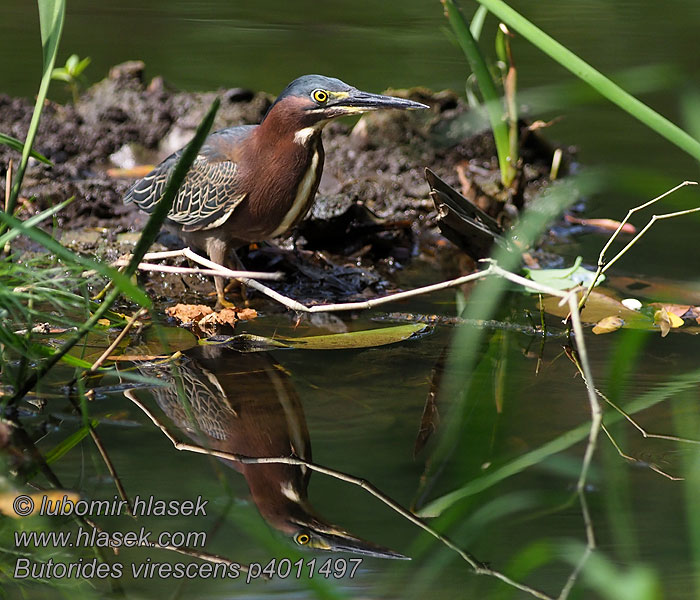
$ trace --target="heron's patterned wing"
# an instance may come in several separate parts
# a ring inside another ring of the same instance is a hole
[[[247,127],[238,127],[214,133],[210,136],[190,168],[167,217],[182,226],[184,231],[193,231],[217,227],[227,220],[246,195],[240,191],[237,176],[237,164],[225,154],[226,144],[232,146],[246,137],[253,128]],[[135,183],[126,194],[124,203],[133,202],[146,212],[151,213],[159,201],[164,191],[167,180],[182,152],[179,151],[169,157],[145,177]]]
[[[144,363],[137,367],[142,374],[162,380],[166,385],[152,389],[153,396],[164,413],[179,427],[185,431],[194,434],[203,433],[213,440],[225,441],[230,434],[226,425],[236,416],[236,412],[231,405],[225,392],[214,375],[193,361],[183,357],[176,367],[170,364]],[[184,406],[178,394],[176,376],[181,378],[188,406]]]

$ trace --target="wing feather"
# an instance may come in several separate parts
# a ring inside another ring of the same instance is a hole
[[[227,220],[246,195],[241,191],[237,175],[237,164],[226,157],[222,150],[227,142],[235,144],[249,134],[252,128],[247,126],[222,130],[211,135],[190,168],[182,185],[179,190],[167,218],[181,225],[185,231],[193,231],[217,227]],[[169,157],[146,176],[134,184],[128,191],[124,199],[125,203],[133,202],[141,209],[148,213],[152,212],[162,196],[168,179],[182,151],[178,151]]]

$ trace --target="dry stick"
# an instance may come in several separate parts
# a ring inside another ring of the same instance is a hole
[[[631,217],[636,212],[640,211],[670,195],[681,188],[691,185],[698,185],[698,182],[692,181],[684,181],[671,189],[643,204],[629,210],[626,216],[620,223],[601,251],[598,260],[598,267],[592,281],[578,305],[580,311],[582,310],[599,277],[603,273],[628,251],[645,232],[652,226],[655,221],[691,213],[700,210],[700,207],[693,209],[658,216],[654,215],[647,225],[607,264],[605,262],[605,254]]]
[[[5,206],[4,210],[6,213],[10,203],[10,199],[12,184],[12,178],[13,162],[11,158],[8,163],[6,174]],[[3,250],[5,253],[9,253],[10,245],[9,240],[8,242]]]
[[[405,518],[437,539],[446,546],[455,552],[470,565],[476,574],[492,576],[518,589],[543,600],[553,600],[552,597],[540,591],[515,581],[505,575],[486,566],[468,552],[458,547],[448,538],[438,532],[410,511],[406,509],[365,479],[361,478],[298,458],[290,457],[252,457],[220,451],[178,441],[150,410],[136,398],[132,390],[125,390],[124,395],[141,409],[154,425],[159,428],[176,450],[208,455],[244,464],[284,464],[304,467],[356,486],[360,487]]]
[[[136,322],[138,318],[148,311],[144,308],[142,308],[132,316],[115,339],[103,353],[84,374],[87,375],[93,375],[97,370],[112,353]]]
[[[88,427],[91,438],[96,446],[114,482],[121,499],[126,502],[126,510],[129,516],[134,516],[133,507],[129,499],[125,489],[117,472],[101,440],[92,425],[89,425]]]
[[[596,388],[595,389],[596,393],[612,407],[617,411],[640,432],[644,438],[650,438],[674,441],[681,443],[700,444],[700,440],[664,434],[660,434],[650,433],[640,425],[623,409],[613,402],[606,396]]]
[[[322,305],[306,306],[269,288],[249,276],[259,276],[259,274],[246,271],[233,271],[224,267],[193,252],[188,248],[181,250],[146,254],[143,258],[149,260],[179,256],[184,256],[197,263],[204,265],[216,275],[234,278],[242,282],[247,286],[257,290],[292,310],[307,313],[364,310],[388,303],[456,286],[488,276],[491,272],[490,267],[484,270],[451,280],[438,283],[365,301]],[[279,278],[279,274],[266,273],[268,279]]]
[[[241,270],[232,270],[207,259],[195,253],[188,248],[181,249],[183,250],[146,253],[143,259],[144,261],[175,257],[182,256],[209,267],[212,271],[207,271],[203,274],[222,276],[237,279],[254,277],[261,279],[279,280],[283,278],[284,274],[280,272],[257,272]],[[174,267],[169,267],[163,271],[189,273],[194,272],[198,273],[202,270]],[[142,270],[158,270],[159,265],[153,265],[149,263],[142,263],[137,267]],[[113,265],[125,265],[129,263],[129,257],[123,257],[116,261]]]

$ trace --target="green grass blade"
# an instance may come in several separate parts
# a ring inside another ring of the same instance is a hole
[[[6,235],[25,235],[45,248],[54,255],[67,261],[79,264],[88,270],[94,270],[113,281],[117,289],[129,296],[133,301],[143,306],[149,307],[152,303],[146,294],[130,281],[130,277],[103,263],[75,253],[66,248],[46,233],[38,228],[29,226],[25,223],[8,214],[0,212],[0,222],[13,230]]]
[[[508,159],[509,147],[508,129],[506,125],[504,107],[490,72],[479,47],[470,30],[469,26],[461,12],[453,0],[443,0],[447,18],[468,61],[474,74],[483,97],[496,145],[502,182],[507,187],[512,179],[509,180],[510,164]]]
[[[477,41],[479,40],[488,11],[485,6],[479,6],[476,11],[472,20],[469,28],[473,38]]]
[[[59,212],[74,200],[74,196],[31,217],[23,222],[25,227],[35,227],[44,220]],[[19,229],[14,229],[0,236],[0,248],[4,248],[6,244],[22,233]]]
[[[7,214],[13,214],[30,154],[38,128],[42,110],[49,86],[64,22],[65,12],[65,0],[37,0],[38,5],[43,55],[43,70],[34,110],[23,149],[21,162],[14,180],[6,209]],[[4,224],[0,224],[0,234],[4,229]]]
[[[501,0],[476,0],[483,6],[545,53],[595,89],[606,98],[680,148],[696,159],[700,161],[700,143],[673,123],[628,93],[554,39],[545,33]]]
[[[24,144],[20,140],[8,135],[0,133],[0,144],[3,144],[21,153],[24,151]],[[37,151],[31,150],[30,152],[30,156],[52,167],[53,163],[43,155]]]

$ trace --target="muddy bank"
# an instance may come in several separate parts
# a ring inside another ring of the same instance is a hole
[[[434,259],[438,248],[449,247],[435,229],[435,213],[423,172],[426,165],[459,190],[458,167],[481,190],[497,189],[497,163],[491,135],[478,133],[483,126],[455,94],[417,89],[389,91],[431,105],[431,110],[412,112],[390,111],[368,114],[357,123],[333,122],[324,129],[325,167],[317,199],[309,219],[299,228],[295,252],[290,239],[280,243],[285,253],[263,247],[251,250],[243,261],[252,269],[279,268],[294,275],[284,283],[285,292],[300,298],[343,299],[372,295],[394,286],[392,275],[423,250]],[[31,161],[22,192],[24,211],[27,216],[74,195],[75,201],[57,216],[64,242],[74,249],[111,260],[129,250],[146,218],[133,204],[123,205],[122,198],[133,179],[111,177],[107,169],[132,167],[139,164],[156,164],[187,142],[215,97],[223,98],[214,129],[260,122],[275,97],[238,88],[193,94],[172,89],[160,77],[145,83],[142,63],[135,62],[113,67],[108,77],[85,92],[76,106],[47,103],[34,147],[54,162],[53,168]],[[553,151],[538,134],[526,133],[522,153],[525,166],[520,184],[510,203],[517,208],[546,186]],[[27,99],[0,96],[0,130],[20,139],[25,137],[34,105]],[[158,275],[146,277],[146,283],[159,298],[168,299],[212,289],[210,281]],[[4,171],[10,159],[18,160],[18,154],[0,145],[0,170]]]

